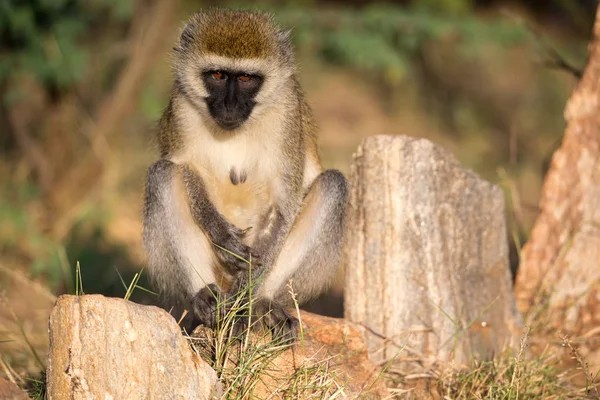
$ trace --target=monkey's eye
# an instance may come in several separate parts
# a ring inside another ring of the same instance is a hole
[[[251,80],[252,80],[252,76],[245,74],[239,76],[239,80],[243,82],[247,82]]]
[[[216,80],[219,80],[226,79],[226,75],[220,71],[213,71],[211,74],[212,78]]]

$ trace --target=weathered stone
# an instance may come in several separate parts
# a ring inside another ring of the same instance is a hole
[[[15,384],[1,377],[0,378],[0,400],[28,400],[31,398]]]
[[[396,361],[404,360],[400,367],[409,370],[426,360],[469,364],[473,357],[484,358],[500,351],[506,346],[517,346],[523,323],[516,307],[510,278],[503,195],[499,187],[480,179],[473,173],[462,168],[449,152],[425,139],[416,139],[403,136],[375,136],[366,139],[355,155],[351,173],[351,188],[345,256],[346,277],[345,300],[345,317],[364,326],[367,343],[372,359],[381,362],[397,357]]]
[[[540,203],[541,212],[534,226],[529,240],[523,248],[521,262],[516,281],[516,290],[519,308],[524,312],[530,311],[532,307],[541,306],[534,310],[539,317],[546,318],[548,329],[578,335],[596,331],[600,321],[600,23],[597,15],[593,38],[589,47],[590,57],[582,78],[567,104],[564,115],[567,122],[567,126],[561,147],[553,156],[552,163],[545,180]],[[589,350],[596,367],[600,366],[600,347],[596,339]],[[598,335],[593,333],[589,337]]]
[[[233,365],[244,364],[244,369],[255,372],[245,373],[239,390],[228,394],[233,398],[279,399],[298,398],[330,398],[331,394],[337,398],[360,399],[381,399],[389,397],[380,368],[374,365],[369,359],[365,342],[361,334],[353,324],[341,319],[325,317],[301,311],[302,331],[301,339],[292,347],[278,352],[269,341],[271,335],[251,334],[245,353],[255,352],[262,355],[253,362],[248,362],[249,355],[240,356],[230,347],[228,363],[236,379],[240,379]],[[212,353],[206,347],[215,342],[210,330],[201,328],[194,331],[195,341],[201,353],[206,355]],[[228,380],[228,372],[223,372],[223,378]],[[239,359],[246,360],[240,363]]]
[[[140,399],[144,398],[161,399],[211,399],[218,390],[217,376],[214,370],[192,351],[173,318],[164,311],[156,307],[139,305],[122,299],[108,298],[99,295],[83,296],[63,296],[59,298],[50,316],[50,344],[47,374],[47,391],[49,399]]]

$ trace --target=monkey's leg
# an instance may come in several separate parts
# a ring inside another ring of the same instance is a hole
[[[343,174],[335,170],[327,170],[320,174],[312,184],[299,212],[273,266],[265,277],[259,290],[259,308],[267,308],[267,303],[271,312],[265,315],[267,326],[280,328],[284,336],[293,336],[298,322],[282,307],[293,305],[293,300],[289,292],[288,283],[290,279],[297,299],[301,303],[317,295],[331,283],[337,268],[343,240],[345,210],[348,194],[348,184]]]
[[[170,306],[189,308],[191,299],[203,287],[215,283],[217,278],[213,270],[213,246],[192,217],[188,203],[187,196],[179,166],[165,159],[153,163],[148,170],[145,196],[143,241],[148,255],[148,272],[156,288]]]
[[[243,254],[251,250],[241,242],[243,232],[225,220],[209,200],[201,178],[188,167],[175,164],[168,160],[159,160],[150,167],[148,172],[144,218],[144,241],[148,252],[149,272],[157,288],[170,302],[182,307],[191,307],[198,322],[213,328],[216,324],[218,306],[222,308],[227,297],[219,289],[227,284],[229,277],[225,275],[220,267],[224,265],[234,272],[248,267],[243,263],[226,251],[219,250],[214,243],[235,253]]]

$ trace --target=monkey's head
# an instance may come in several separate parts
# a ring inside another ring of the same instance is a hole
[[[288,32],[280,29],[269,14],[258,12],[209,9],[192,16],[183,30],[179,42],[175,48],[175,63],[176,79],[182,92],[204,117],[213,121],[223,130],[233,130],[242,126],[254,114],[260,113],[261,109],[277,103],[283,98],[283,88],[294,72],[293,52]]]

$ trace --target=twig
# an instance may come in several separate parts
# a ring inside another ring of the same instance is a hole
[[[423,355],[405,345],[402,345],[398,343],[392,338],[384,335],[371,328],[363,323],[358,323],[360,325],[372,334],[387,342],[393,343],[392,344],[397,347],[405,350],[413,356],[417,357],[421,360],[424,359]],[[407,331],[411,333],[418,332],[429,332],[432,330],[429,328],[424,328],[422,329]],[[421,364],[423,362],[418,362]]]
[[[17,110],[19,107],[10,110],[9,115],[9,119],[14,139],[25,157],[31,166],[35,171],[37,175],[38,181],[44,193],[49,193],[52,187],[53,175],[52,169],[48,160],[38,145],[38,143],[31,137],[23,116]]]
[[[556,49],[547,46],[546,50],[548,54],[549,58],[541,64],[551,69],[561,70],[569,73],[577,79],[581,79],[583,75],[583,70],[574,66],[563,58]]]

